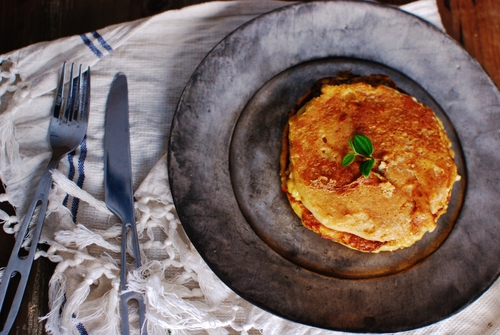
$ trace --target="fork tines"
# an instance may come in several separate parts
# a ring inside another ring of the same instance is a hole
[[[53,117],[59,119],[60,122],[70,123],[73,121],[80,122],[83,112],[83,110],[77,106],[85,106],[89,96],[88,91],[89,89],[88,84],[90,80],[90,67],[82,74],[82,67],[80,64],[78,71],[78,75],[73,78],[74,63],[71,64],[69,86],[67,90],[68,98],[64,99],[65,92],[64,85],[66,76],[65,73],[65,68],[66,62],[63,62],[61,73],[59,80],[56,97],[55,104],[53,111]],[[62,114],[61,111],[65,111]]]

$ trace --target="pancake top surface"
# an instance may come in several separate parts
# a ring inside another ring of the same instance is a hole
[[[292,196],[306,207],[322,225],[334,230],[350,233],[373,241],[390,241],[396,248],[408,246],[419,240],[426,231],[432,231],[436,225],[437,218],[446,211],[451,189],[458,175],[449,142],[441,123],[432,110],[418,102],[412,97],[387,86],[381,85],[375,87],[365,83],[356,83],[346,85],[323,85],[319,96],[306,103],[289,121],[288,127],[289,153],[289,171],[288,188]],[[356,159],[354,163],[346,167],[342,167],[342,159],[351,150],[347,141],[357,134],[366,135],[373,143],[375,164],[369,177],[363,177],[358,169],[362,159]]]

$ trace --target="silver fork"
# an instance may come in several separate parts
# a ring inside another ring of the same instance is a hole
[[[58,85],[53,113],[49,126],[50,144],[52,151],[52,157],[44,171],[37,187],[35,195],[23,220],[20,225],[16,241],[0,285],[0,314],[4,317],[8,313],[5,323],[0,325],[0,334],[8,334],[15,320],[20,307],[33,262],[45,217],[48,201],[48,197],[52,183],[51,170],[57,168],[58,164],[62,157],[76,149],[84,138],[87,129],[90,97],[90,67],[83,74],[81,64],[79,67],[78,76],[73,77],[73,63],[70,70],[70,80],[68,86],[67,99],[64,98],[65,66],[64,62]],[[24,245],[31,238],[31,244],[28,251],[25,250]],[[30,223],[36,219],[33,231],[29,231],[31,224]],[[12,292],[15,292],[12,299]]]

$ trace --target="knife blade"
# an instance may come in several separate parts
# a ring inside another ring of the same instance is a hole
[[[135,292],[127,292],[127,264],[126,260],[127,240],[127,232],[131,235],[135,260],[135,268],[141,267],[140,253],[137,233],[134,212],[134,204],[130,147],[128,91],[127,77],[119,72],[113,80],[108,96],[106,107],[104,146],[105,202],[109,210],[115,214],[122,222],[121,271],[120,279],[121,295],[122,334],[129,334],[129,318],[128,307],[130,302],[134,300],[139,304],[139,326],[142,334],[147,334],[145,322],[145,308],[143,296]]]

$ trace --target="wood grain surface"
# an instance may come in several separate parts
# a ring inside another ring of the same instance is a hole
[[[500,86],[500,1],[496,0],[437,0],[438,7],[447,33],[460,43],[483,67],[499,88]]]
[[[58,38],[92,31],[114,24],[144,18],[168,10],[181,8],[190,5],[205,2],[207,0],[0,0],[0,55],[37,42],[54,40]],[[465,48],[483,67],[499,88],[500,81],[500,0],[436,0],[447,33]],[[11,334],[45,334],[44,325],[38,321],[38,317],[48,313],[47,298],[48,282],[55,265],[43,258],[35,262],[21,310]],[[0,228],[0,266],[6,265],[14,240],[12,236],[5,234]],[[414,0],[380,0],[380,2],[398,5],[411,2]],[[0,208],[13,212],[6,203],[0,203]]]

